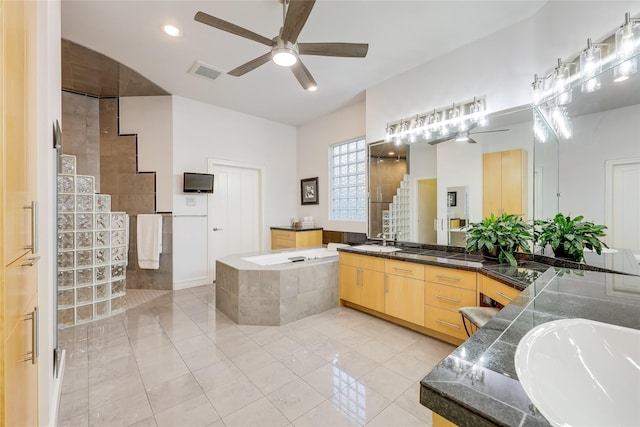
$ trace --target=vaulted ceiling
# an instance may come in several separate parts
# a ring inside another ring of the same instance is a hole
[[[194,21],[194,14],[201,11],[245,28],[271,40],[282,25],[282,4],[277,0],[238,1],[210,0],[206,1],[172,0],[160,1],[62,0],[62,36],[69,41],[101,53],[123,65],[120,69],[94,62],[90,65],[72,64],[84,74],[107,70],[127,79],[136,72],[150,80],[150,84],[173,94],[295,126],[301,125],[349,104],[363,100],[366,89],[457,48],[532,16],[544,5],[545,1],[429,1],[317,0],[298,38],[298,42],[349,42],[370,44],[366,58],[300,56],[318,84],[318,92],[304,91],[290,71],[270,62],[238,78],[225,73],[270,50],[267,46]],[[223,72],[214,81],[187,73],[197,59]],[[172,38],[160,31],[163,24],[174,24],[183,32],[180,37]],[[147,88],[146,83],[131,84],[124,82],[129,91],[137,86]],[[69,55],[62,62],[75,59]]]

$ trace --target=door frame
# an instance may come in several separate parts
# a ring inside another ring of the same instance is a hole
[[[640,164],[640,157],[633,157],[631,158],[617,159],[605,161],[605,215],[604,217],[606,226],[610,229],[612,229],[613,205],[613,172],[615,167],[630,164]]]
[[[214,158],[207,158],[207,173],[213,173],[213,169],[217,166],[223,166],[257,171],[258,175],[258,191],[259,195],[258,206],[258,246],[262,252],[264,249],[264,198],[264,177],[265,167],[260,165]],[[211,212],[209,208],[213,202],[210,198],[207,202],[207,259],[209,264],[207,269],[208,281],[211,284],[214,280],[214,269],[213,236],[214,234],[212,230],[214,226]]]

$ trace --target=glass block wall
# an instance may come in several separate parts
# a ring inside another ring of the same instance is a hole
[[[57,220],[58,236],[58,322],[61,327],[70,326],[95,320],[122,311],[126,308],[126,268],[128,256],[128,215],[124,212],[111,212],[111,195],[95,194],[95,177],[76,174],[76,157],[71,155],[60,155],[60,172],[57,177],[58,195],[58,216]]]
[[[389,209],[382,212],[383,233],[390,239],[405,241],[410,239],[411,235],[410,209],[411,205],[410,194],[410,186],[409,175],[405,174],[396,193],[393,197],[393,202],[389,204]]]

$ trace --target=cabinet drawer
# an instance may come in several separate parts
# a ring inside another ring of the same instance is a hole
[[[385,273],[390,274],[402,276],[420,280],[424,280],[424,273],[425,269],[424,265],[402,261],[386,260],[385,263]]]
[[[497,302],[503,305],[507,305],[516,297],[521,293],[521,291],[495,280],[482,275],[480,277],[480,292]]]
[[[370,256],[353,254],[349,253],[339,252],[339,263],[342,264],[355,266],[364,269],[379,271],[384,271],[384,259],[376,257]]]
[[[288,239],[272,238],[271,244],[271,248],[274,250],[276,249],[295,248],[295,241],[289,240]]]
[[[426,314],[425,317],[425,321],[426,327],[434,330],[457,338],[464,339],[468,338],[463,325],[461,315],[456,311],[451,311],[436,307],[430,306],[426,306],[425,309]]]
[[[426,282],[425,300],[425,304],[453,311],[457,311],[458,308],[468,306],[476,306],[476,292],[471,290],[450,286]]]
[[[469,290],[476,291],[476,273],[474,272],[449,268],[430,266],[426,267],[426,280],[431,282],[464,288]]]
[[[296,237],[295,236],[295,232],[293,231],[277,230],[273,230],[272,229],[271,234],[272,239],[286,239],[290,240],[295,241]]]

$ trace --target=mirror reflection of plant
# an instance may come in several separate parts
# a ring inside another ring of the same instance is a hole
[[[534,223],[534,232],[536,243],[543,248],[550,245],[556,257],[567,258],[579,262],[584,261],[584,248],[595,251],[599,256],[602,252],[603,247],[608,249],[608,246],[598,238],[606,236],[604,231],[607,227],[603,225],[597,225],[591,222],[583,221],[584,216],[577,216],[572,218],[559,212],[553,219],[545,220],[536,220]]]
[[[478,223],[473,223],[468,227],[466,249],[469,251],[483,251],[484,255],[492,254],[497,257],[499,263],[508,263],[513,266],[517,266],[517,261],[513,253],[519,249],[526,253],[530,253],[530,245],[533,240],[532,226],[523,220],[517,215],[504,213],[497,217],[492,213],[490,217],[484,219]]]

